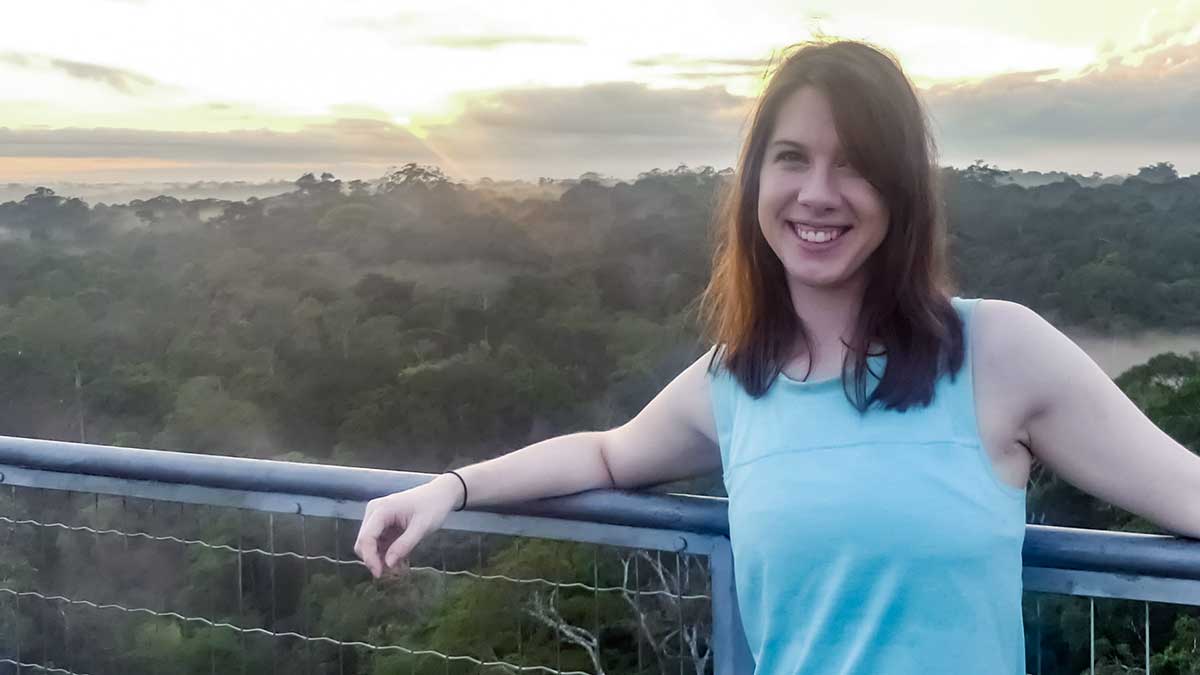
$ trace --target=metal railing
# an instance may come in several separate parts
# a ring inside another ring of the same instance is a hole
[[[305,517],[358,521],[369,499],[419,485],[435,477],[426,474],[0,437],[0,485],[235,509],[265,513],[270,523],[269,545],[265,548],[114,527],[40,520],[24,514],[0,515],[0,525],[120,539],[164,543],[237,555],[239,599],[244,556],[263,557],[272,560],[270,583],[274,586],[275,560],[362,568],[360,563],[337,552],[331,555],[275,549],[275,517],[299,517],[302,538]],[[711,589],[706,593],[687,593],[678,575],[660,591],[637,590],[639,597],[661,592],[676,599],[711,602],[711,668],[715,675],[753,672],[753,665],[742,631],[735,594],[725,499],[698,496],[603,490],[524,504],[451,513],[443,530],[560,540],[671,554],[686,555],[705,559]],[[1172,537],[1028,525],[1024,551],[1024,582],[1026,592],[1089,597],[1093,669],[1095,664],[1095,598],[1145,601],[1145,671],[1150,669],[1149,602],[1200,605],[1200,542]],[[316,644],[348,648],[431,656],[484,668],[496,667],[515,672],[569,672],[545,666],[519,664],[312,633],[293,628],[279,630],[156,608],[59,595],[45,589],[15,588],[0,582],[0,597],[14,600],[17,623],[21,600],[149,616],[233,632],[242,640],[258,635],[295,640],[307,647]],[[468,575],[481,580],[552,587],[554,593],[572,586],[594,594],[630,592],[630,587],[583,583],[448,570],[443,566],[442,575]],[[18,633],[17,649],[0,660],[20,671],[80,673],[21,654]],[[1041,673],[1040,649],[1037,662],[1028,663],[1029,672]],[[678,636],[680,655],[684,651],[682,618]]]
[[[427,474],[148,450],[0,437],[0,485],[232,508],[291,516],[360,520],[367,500],[418,485],[435,477]],[[712,668],[715,673],[749,672],[749,654],[741,633],[733,587],[732,564],[722,500],[705,497],[614,491],[599,491],[522,505],[450,513],[442,530],[561,540],[705,558],[712,591],[688,595],[677,577],[667,580],[674,590],[636,590],[639,598],[667,592],[679,600],[711,601]],[[160,609],[103,603],[28,590],[0,588],[0,594],[113,611],[135,612],[234,631],[243,636],[260,635],[412,655],[427,654],[480,666],[506,666],[513,672],[570,672],[552,668],[525,667],[405,647],[237,624]],[[0,517],[0,524],[51,528],[59,531],[202,547],[237,553],[240,568],[243,555],[283,557],[343,566],[361,564],[340,556],[318,556],[213,543],[166,533],[137,532],[9,515]],[[620,592],[628,588],[441,570],[509,583],[552,585],[554,593],[576,586],[596,592]],[[23,667],[37,667],[26,660]]]

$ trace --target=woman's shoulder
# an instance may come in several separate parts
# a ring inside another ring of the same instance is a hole
[[[1057,379],[1068,376],[1063,370],[1073,359],[1064,357],[1079,350],[1072,341],[1034,310],[1016,302],[992,299],[978,300],[974,313],[970,348],[974,353],[973,361],[977,379],[982,385],[1008,392],[1014,397],[1022,400],[1036,396],[1048,379]]]
[[[999,346],[1019,346],[1031,338],[1035,339],[1053,327],[1037,312],[1018,302],[996,299],[977,298],[963,301],[973,304],[973,320],[978,326],[978,331],[982,337]]]
[[[978,332],[991,342],[1001,340],[1020,339],[1033,324],[1044,324],[1050,326],[1037,312],[1020,303],[1005,300],[976,297],[951,296],[950,300],[953,307],[971,326],[972,332]]]
[[[955,299],[955,304],[969,321],[970,349],[976,353],[976,361],[983,357],[991,361],[1003,361],[1020,356],[1025,351],[1037,348],[1039,342],[1047,340],[1051,332],[1058,332],[1035,311],[1019,303],[1005,300],[980,298],[966,299]]]

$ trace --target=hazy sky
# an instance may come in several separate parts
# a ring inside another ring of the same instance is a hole
[[[772,55],[816,32],[870,40],[894,52],[920,87],[935,121],[943,163],[961,165],[980,159],[1012,168],[1125,174],[1154,161],[1173,161],[1184,174],[1200,171],[1200,0],[1164,2],[1129,0],[913,0],[897,3],[861,0],[755,0],[682,3],[672,0],[461,2],[205,0],[43,0],[8,4],[0,37],[0,182],[115,181],[294,178],[304,171],[332,171],[343,178],[376,177],[388,166],[414,161],[438,164],[454,178],[575,176],[589,169],[624,178],[655,167],[733,164],[746,113]]]

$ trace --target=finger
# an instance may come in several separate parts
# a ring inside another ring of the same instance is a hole
[[[389,568],[385,568],[384,576],[389,577],[402,577],[410,571],[410,567],[409,562],[401,558],[394,567]]]
[[[384,561],[388,567],[394,566],[398,560],[406,559],[416,545],[426,533],[425,528],[417,523],[411,523],[409,527],[389,546],[384,557]]]
[[[368,516],[363,522],[354,548],[355,552],[363,561],[374,577],[378,578],[382,571],[382,566],[378,552],[378,540],[384,528],[382,518],[375,516]]]

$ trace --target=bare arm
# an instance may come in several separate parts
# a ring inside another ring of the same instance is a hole
[[[573,433],[545,440],[499,457],[457,470],[467,487],[466,502],[471,507],[526,501],[606,487],[635,487],[662,483],[706,473],[721,466],[705,371],[706,354],[673,380],[630,422],[610,431]],[[425,535],[440,528],[451,509],[464,502],[463,484],[449,473],[415,488],[369,501],[354,549],[376,578],[389,568],[402,567],[411,551]]]
[[[676,377],[629,422],[606,433],[602,453],[614,488],[635,488],[675,481],[707,474],[720,469],[721,462],[710,395],[710,385],[706,370],[712,352],[711,348]]]
[[[1154,425],[1118,387],[1077,345],[1031,310],[1014,303],[986,301],[989,315],[988,358],[1000,359],[1006,366],[997,383],[1015,403],[1033,454],[1066,481],[1088,493],[1149,520],[1170,531],[1189,537],[1200,537],[1200,459]]]
[[[490,460],[471,465],[457,470],[467,485],[467,501],[471,507],[515,503],[585,491],[610,485],[602,454],[605,431],[587,431],[552,437]],[[462,483],[452,475],[446,474],[435,479],[433,483],[443,483],[457,495],[454,505],[462,504],[463,490]]]

